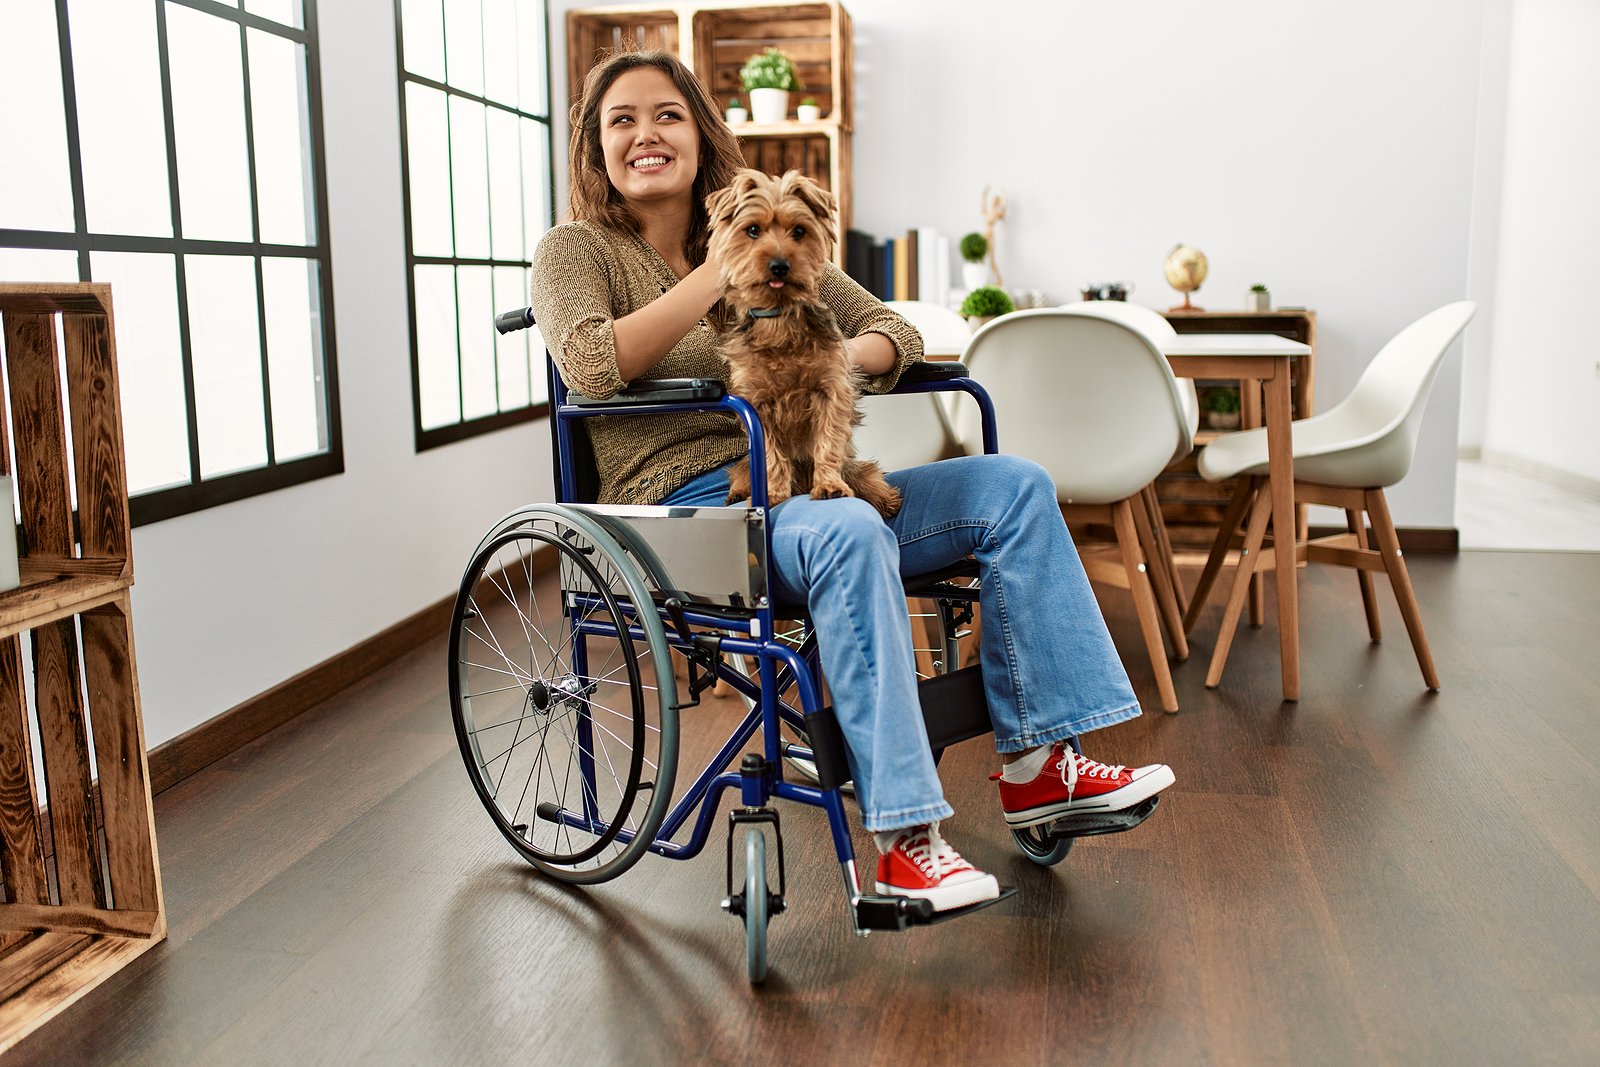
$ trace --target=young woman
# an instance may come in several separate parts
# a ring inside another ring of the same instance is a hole
[[[1007,456],[976,456],[890,473],[905,502],[890,524],[861,499],[790,498],[770,515],[774,592],[784,600],[807,603],[819,627],[821,660],[847,744],[864,827],[877,835],[879,891],[926,897],[941,911],[994,897],[996,879],[970,866],[940,834],[940,822],[952,815],[937,777],[917,703],[912,640],[899,575],[926,573],[973,554],[982,572],[980,652],[1002,770],[998,797],[1009,826],[1023,828],[1078,811],[1122,810],[1138,804],[1174,781],[1168,766],[1112,767],[1074,754],[1066,739],[1141,714],[1062,520],[1048,474],[1030,462]],[[725,377],[710,311],[719,299],[718,264],[708,259],[706,199],[743,165],[738,145],[701,83],[675,57],[656,51],[618,54],[591,71],[573,115],[570,148],[570,222],[548,232],[535,253],[531,301],[545,341],[569,387],[600,399],[638,378]],[[718,413],[617,417],[590,422],[604,502],[721,505],[727,500],[729,467],[748,449],[741,427]],[[923,351],[917,331],[830,264],[821,288],[871,392],[885,392]]]

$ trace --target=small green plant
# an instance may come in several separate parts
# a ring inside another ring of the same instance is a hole
[[[971,291],[964,299],[959,312],[963,317],[972,318],[992,317],[1012,313],[1016,308],[1010,296],[1002,289],[992,286],[982,286]]]
[[[801,99],[799,106],[815,107],[818,106],[817,99],[813,96],[807,96]]]
[[[1256,293],[1265,293],[1269,291],[1267,285],[1260,283],[1250,285],[1249,290]]]
[[[1240,408],[1240,400],[1237,391],[1229,388],[1220,388],[1209,391],[1206,398],[1206,410],[1213,413],[1225,415],[1237,413]]]
[[[959,242],[959,253],[964,261],[970,263],[981,263],[988,252],[988,240],[980,233],[972,232],[963,236]]]
[[[797,90],[800,86],[793,63],[781,50],[769,46],[764,52],[750,57],[739,71],[743,87],[747,93],[754,89],[767,88],[785,90]]]
[[[726,106],[729,108],[742,108],[742,105],[738,97],[730,97]]]

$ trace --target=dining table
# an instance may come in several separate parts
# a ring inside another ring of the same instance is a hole
[[[1292,544],[1298,524],[1295,507],[1291,427],[1294,415],[1291,390],[1295,361],[1307,358],[1313,350],[1306,344],[1271,333],[1201,334],[1154,337],[1177,377],[1215,381],[1236,381],[1240,384],[1242,425],[1246,428],[1265,426],[1269,460],[1268,489],[1274,528],[1292,531],[1285,539]],[[1298,701],[1300,685],[1297,568],[1296,552],[1282,551],[1274,553],[1283,699]],[[953,338],[927,339],[924,357],[934,360],[961,359],[966,343]],[[1237,566],[1253,566],[1253,561],[1241,560]]]

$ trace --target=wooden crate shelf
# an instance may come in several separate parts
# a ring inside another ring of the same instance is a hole
[[[0,284],[6,371],[1,395],[16,440],[5,441],[6,421],[0,421],[0,474],[14,473],[20,503],[18,588],[0,592],[0,879],[0,1053],[164,938],[166,929],[133,644],[130,595],[133,570],[110,286]],[[34,736],[44,776],[35,777]]]

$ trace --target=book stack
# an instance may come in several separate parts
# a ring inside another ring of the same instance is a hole
[[[950,246],[948,238],[928,226],[908,229],[904,236],[879,241],[871,235],[857,230],[848,231],[846,237],[846,273],[881,300],[924,301],[942,305],[946,303],[950,287]]]

